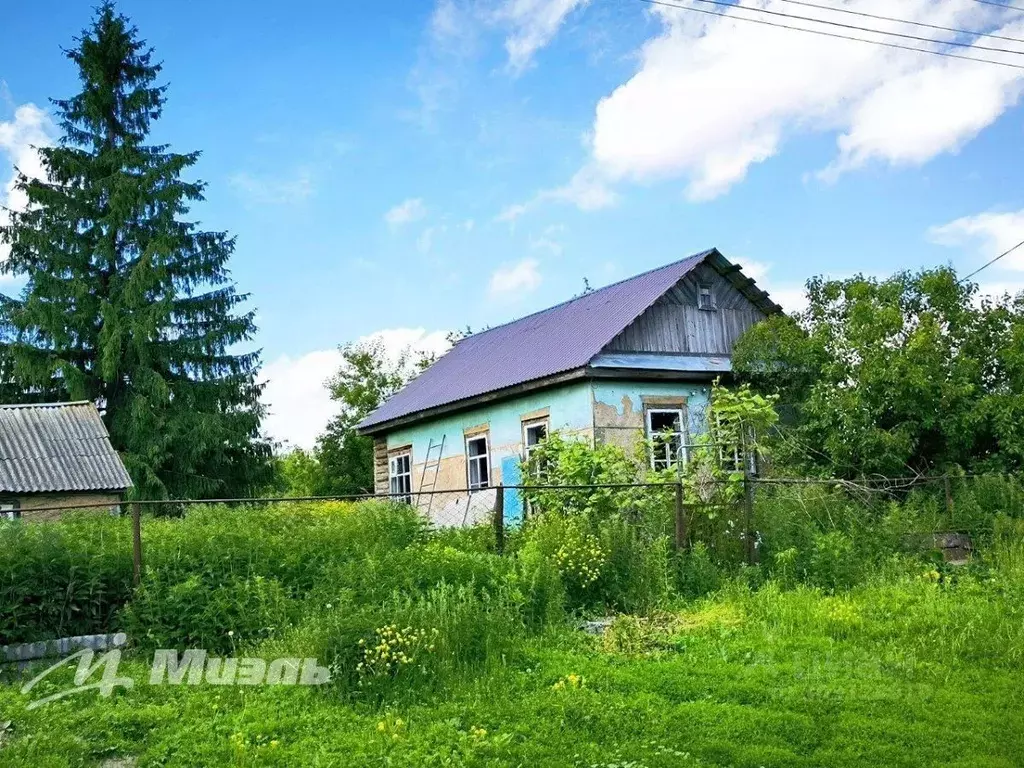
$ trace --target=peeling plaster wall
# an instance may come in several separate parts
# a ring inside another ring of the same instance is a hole
[[[411,446],[413,473],[412,482],[414,491],[421,486],[424,462],[431,439],[436,443],[444,436],[445,442],[435,490],[464,489],[468,484],[465,450],[465,434],[487,432],[491,483],[518,484],[518,465],[522,452],[522,423],[524,417],[534,417],[546,409],[550,430],[591,440],[593,423],[590,382],[575,382],[561,386],[535,392],[397,430],[388,434],[386,442],[388,452]],[[522,509],[517,495],[509,493],[506,497],[506,516],[510,519],[517,519]]]
[[[594,439],[597,443],[618,445],[629,453],[634,451],[639,441],[644,439],[645,422],[644,411],[645,402],[649,405],[658,405],[659,398],[665,404],[685,401],[691,436],[704,430],[704,418],[710,395],[710,385],[702,382],[688,382],[608,380],[597,379],[593,384]]]

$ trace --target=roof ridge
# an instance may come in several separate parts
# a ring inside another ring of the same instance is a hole
[[[717,250],[716,246],[668,263],[654,267],[585,293],[575,296],[553,305],[485,329],[475,334],[471,334],[460,341],[472,338],[477,338],[487,333],[547,312],[605,291],[627,282],[637,279],[657,271],[675,266],[692,259],[706,257]]]
[[[25,408],[49,408],[69,406],[94,405],[93,401],[87,400],[79,400],[75,401],[54,402],[36,403],[0,403],[0,408],[4,409]]]

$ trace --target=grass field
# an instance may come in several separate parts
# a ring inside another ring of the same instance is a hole
[[[602,638],[570,630],[552,630],[524,641],[486,673],[443,689],[376,703],[355,701],[330,687],[280,689],[203,686],[139,686],[105,700],[90,692],[28,712],[17,688],[0,687],[0,720],[12,720],[0,750],[3,766],[98,765],[106,759],[132,757],[141,765],[359,765],[680,766],[697,765],[774,766],[1008,766],[1024,764],[1024,713],[1019,594],[1003,585],[965,583],[941,586],[926,576],[895,583],[888,576],[838,597],[805,588],[783,591],[771,584],[754,593],[735,585],[702,602],[644,619],[620,618]],[[149,663],[123,663],[121,670],[144,682]]]

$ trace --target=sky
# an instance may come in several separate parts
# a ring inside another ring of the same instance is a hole
[[[387,3],[245,0],[119,3],[163,62],[168,101],[152,138],[179,151],[202,150],[192,177],[208,182],[206,198],[190,215],[204,226],[238,236],[231,274],[257,312],[271,438],[309,448],[335,410],[322,384],[339,365],[338,345],[375,337],[394,353],[407,345],[441,351],[447,330],[494,325],[567,299],[588,284],[596,287],[715,246],[789,309],[799,308],[803,283],[812,276],[887,275],[897,270],[951,264],[965,274],[1024,238],[1024,68],[963,61],[738,21],[740,15],[807,27],[814,24],[750,11],[751,7],[966,43],[947,52],[1024,66],[1024,42],[958,35],[823,11],[786,0],[742,0],[736,9],[683,0],[671,7],[632,0],[403,0]],[[10,188],[14,167],[38,174],[33,147],[58,140],[49,100],[76,93],[77,72],[62,54],[91,19],[93,0],[39,0],[0,6],[0,205],[22,205]],[[1024,13],[969,0],[816,0],[822,4],[1024,41]],[[985,292],[1024,289],[1023,248],[977,276]],[[880,36],[820,25],[818,29],[875,39]]]

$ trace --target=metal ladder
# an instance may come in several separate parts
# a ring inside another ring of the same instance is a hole
[[[429,442],[422,470],[419,491],[433,491],[436,485],[445,443],[445,435],[442,435],[440,442],[435,443],[432,437]],[[425,511],[429,515],[435,494],[431,492],[428,496],[428,503]],[[433,472],[431,479],[427,480],[428,470]],[[418,497],[417,506],[422,508],[420,499]],[[432,451],[437,450],[436,457],[432,457]]]

